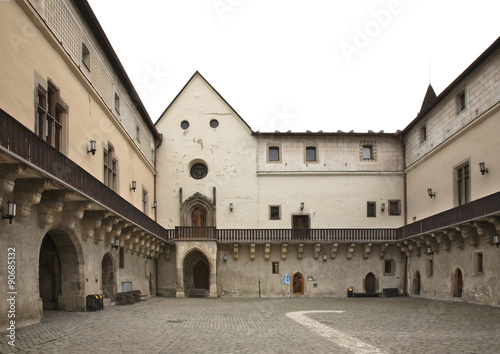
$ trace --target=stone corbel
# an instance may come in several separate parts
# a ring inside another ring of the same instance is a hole
[[[239,258],[239,244],[237,243],[233,243],[233,258],[234,260],[238,260]]]
[[[63,221],[66,227],[70,229],[74,229],[78,221],[82,219],[86,210],[90,209],[92,203],[88,201],[65,201],[63,208]]]
[[[255,250],[255,244],[253,243],[251,244],[250,245],[250,260],[255,260],[256,255]]]
[[[314,247],[314,258],[317,259],[319,258],[321,249],[321,245],[320,243],[316,243]]]
[[[385,256],[385,254],[388,248],[389,244],[390,243],[384,243],[380,244],[380,246],[379,256],[382,260]]]
[[[457,247],[458,248],[463,250],[464,248],[464,242],[463,238],[459,232],[457,230],[453,229],[447,229],[443,231],[448,237],[451,242],[455,242]]]
[[[335,260],[336,256],[338,249],[338,245],[340,244],[336,243],[333,243],[331,247],[330,258]]]
[[[282,245],[281,256],[282,260],[286,260],[287,254],[287,243],[283,243]]]
[[[4,196],[10,194],[14,189],[16,177],[23,171],[25,170],[25,166],[18,164],[0,164],[0,205],[2,205]]]
[[[131,235],[139,229],[138,227],[127,224],[121,231],[120,240],[120,246],[123,247],[126,245],[128,246],[130,242],[129,240],[133,236]]]
[[[461,232],[463,238],[469,240],[469,244],[475,248],[478,244],[478,236],[476,230],[470,225],[460,225],[456,227],[457,230]]]
[[[445,233],[441,232],[436,232],[432,233],[432,235],[436,240],[438,244],[442,245],[443,249],[450,252],[451,244],[450,240]]]
[[[82,222],[82,237],[84,241],[91,237],[93,237],[95,230],[99,228],[103,219],[107,218],[111,213],[107,211],[85,211],[84,216]]]
[[[431,247],[432,252],[435,253],[439,253],[439,245],[436,240],[436,239],[429,237],[430,238],[426,238],[425,241],[427,246]]]
[[[122,230],[129,225],[128,222],[124,221],[120,221],[118,222],[112,226],[112,230],[105,235],[105,246],[109,246],[113,244],[115,239],[116,238],[120,238],[120,246],[121,244],[121,239],[120,237],[122,233]]]
[[[42,193],[42,200],[39,204],[37,209],[38,215],[38,222],[39,226],[43,229],[52,224],[54,220],[56,214],[60,213],[63,209],[64,204],[64,200],[71,196],[72,192],[64,190],[48,190]]]
[[[298,245],[297,252],[297,257],[300,261],[302,259],[303,255],[304,245],[303,243],[299,243]]]
[[[104,241],[106,233],[109,233],[112,229],[114,224],[118,223],[121,219],[117,216],[113,215],[101,220],[101,226],[94,230],[94,241],[97,245],[100,241]]]
[[[32,206],[40,203],[42,196],[43,192],[51,187],[52,181],[45,179],[20,179],[16,181],[15,190],[15,200],[17,205],[18,215],[22,218],[26,218],[30,215]]]
[[[488,243],[492,244],[493,242],[493,237],[496,233],[496,230],[493,224],[486,221],[475,221],[477,222],[473,222],[473,226],[475,227],[476,231],[479,236],[484,238],[485,242]]]
[[[408,240],[408,242],[405,242],[407,245],[408,250],[416,253],[416,254],[419,258],[421,255],[421,248],[419,245],[419,243],[423,242],[423,240],[419,240],[411,239],[413,240]]]
[[[266,243],[264,246],[264,258],[265,260],[269,260],[270,259],[271,245],[270,243]]]
[[[348,260],[352,259],[353,254],[355,247],[356,244],[354,243],[352,243],[348,245],[347,250],[347,258]]]
[[[171,249],[169,244],[167,243],[165,243],[164,246],[164,252],[166,260],[170,260],[171,258]]]
[[[363,258],[366,259],[368,258],[371,250],[371,248],[373,244],[374,243],[367,243],[365,246],[363,254]]]
[[[500,217],[495,216],[491,216],[489,217],[488,218],[488,222],[494,225],[496,233],[496,235],[500,235]]]

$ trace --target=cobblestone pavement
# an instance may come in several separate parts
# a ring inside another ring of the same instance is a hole
[[[18,329],[16,335],[16,347],[8,346],[5,331],[0,340],[0,352],[55,353],[78,353],[85,352],[114,353],[118,352],[135,353],[303,353],[311,352],[324,353],[380,352],[393,353],[500,353],[500,308],[411,298],[330,298],[248,299],[240,298],[192,299],[151,298],[147,301],[131,305],[110,307],[103,311],[75,313],[61,312],[47,312],[41,323]]]

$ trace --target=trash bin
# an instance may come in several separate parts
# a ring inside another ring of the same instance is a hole
[[[347,296],[348,298],[353,297],[353,288],[348,288],[347,291]]]
[[[89,311],[97,311],[97,303],[95,295],[88,295],[86,298],[86,310]]]
[[[103,310],[103,295],[101,294],[97,294],[96,296],[95,294],[96,298],[97,306],[97,310]]]

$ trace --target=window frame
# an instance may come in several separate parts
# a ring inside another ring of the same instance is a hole
[[[281,163],[281,145],[277,145],[273,144],[272,145],[268,145],[267,150],[267,162],[270,163]],[[277,149],[278,155],[278,156],[277,160],[273,159],[271,159],[271,149]]]
[[[268,211],[269,213],[269,220],[280,220],[282,219],[281,212],[281,205],[269,205]],[[276,208],[277,208],[277,218],[272,216],[274,215],[272,214],[276,215],[276,212],[273,213],[273,209]]]
[[[395,275],[396,261],[395,263],[394,259],[384,259],[383,267],[384,265],[383,272],[384,276],[391,276]],[[389,266],[389,271],[386,270],[388,270],[387,266]]]
[[[375,217],[377,216],[376,209],[376,201],[367,201],[367,217]],[[373,209],[373,214],[372,216],[370,212],[372,207]]]
[[[49,80],[46,88],[40,84],[37,84],[36,91],[35,120],[34,133],[39,137],[58,151],[63,152],[64,148],[66,119],[65,115],[68,109],[66,104],[62,100],[60,96],[60,92],[56,85]]]
[[[471,200],[471,183],[470,168],[470,164],[467,160],[467,162],[461,164],[455,167],[455,187],[456,191],[455,195],[457,203],[456,202],[457,206],[463,205],[469,203]]]
[[[87,45],[83,42],[82,43],[82,62],[86,69],[90,72],[91,62],[91,56],[90,51]]]
[[[280,274],[279,271],[279,262],[272,262],[272,274]]]
[[[117,188],[118,184],[117,182],[118,178],[118,161],[115,155],[115,150],[113,145],[109,141],[107,146],[104,150],[103,159],[103,182],[107,187],[116,192],[117,192]]]
[[[305,163],[318,163],[319,160],[318,155],[318,147],[314,145],[309,145],[305,147],[304,153],[304,157]],[[308,151],[314,151],[314,159],[312,160],[308,159]]]
[[[484,252],[482,251],[474,251],[473,254],[474,274],[477,275],[483,275],[484,273]]]
[[[457,114],[458,114],[464,111],[467,107],[467,100],[466,91],[464,87],[463,89],[459,90],[455,97],[456,113]]]
[[[120,114],[120,97],[117,92],[115,92],[114,99],[114,107],[115,111],[119,116]]]
[[[389,216],[400,216],[401,214],[401,200],[388,200],[388,212]],[[397,204],[397,211],[398,212],[394,213],[392,211],[391,205],[394,205]]]
[[[149,215],[148,198],[148,191],[143,186],[142,191],[142,204],[143,212],[144,214]]]

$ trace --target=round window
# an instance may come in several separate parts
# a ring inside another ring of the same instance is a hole
[[[207,166],[202,163],[197,163],[192,166],[190,171],[191,177],[193,177],[195,179],[202,179],[205,177],[206,177],[208,171]]]
[[[190,125],[188,121],[185,120],[181,122],[181,128],[185,130],[189,128]]]
[[[212,119],[210,122],[210,127],[215,128],[217,128],[219,126],[219,122],[215,119]]]

